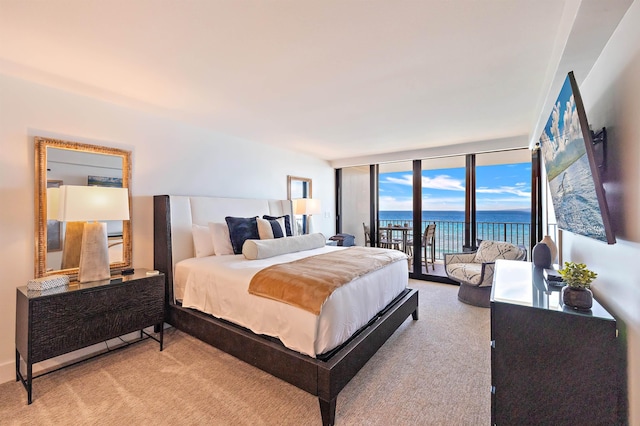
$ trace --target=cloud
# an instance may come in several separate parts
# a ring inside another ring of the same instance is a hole
[[[554,105],[551,115],[552,123],[550,129],[551,134],[551,138],[557,144],[560,138],[560,131],[559,127],[560,119],[560,113],[561,103],[557,101]],[[556,150],[558,147],[556,144]]]
[[[451,196],[435,197],[431,197],[427,196],[422,198],[422,210],[439,211],[464,211],[465,200],[465,196],[457,196],[453,195]]]
[[[572,95],[567,103],[567,110],[565,111],[564,122],[565,133],[567,133],[568,137],[567,143],[576,139],[582,138],[581,128],[580,125],[577,110],[575,103],[574,96]]]
[[[547,163],[552,162],[557,154],[565,150],[567,145],[574,140],[581,137],[580,126],[573,93],[564,104],[564,108],[559,100],[554,106],[550,117],[551,123],[548,130],[550,135],[544,130],[540,138],[540,142],[543,149],[543,154]],[[562,119],[562,131],[559,125]]]
[[[476,189],[476,193],[493,194],[511,194],[516,195],[522,197],[530,198],[531,194],[530,191],[525,191],[520,188],[516,187],[504,186],[493,188],[482,187]]]
[[[502,197],[498,198],[483,198],[477,200],[477,210],[503,210],[520,209],[524,210],[530,208],[530,204],[529,200],[524,200],[519,197],[515,197],[507,198]]]
[[[410,175],[404,175],[400,177],[387,176],[385,180],[380,183],[391,183],[403,185],[412,186],[412,176]]]
[[[462,180],[453,178],[447,175],[440,175],[433,178],[422,176],[422,187],[424,188],[444,190],[463,191],[465,190]]]
[[[540,145],[542,149],[543,157],[544,155],[545,164],[550,164],[553,160],[556,150],[556,146],[554,142],[544,130],[540,138]]]
[[[411,198],[400,198],[389,196],[380,196],[379,199],[380,210],[385,211],[411,211],[413,208],[413,202]]]
[[[464,191],[463,181],[447,175],[439,175],[432,178],[424,176],[422,178],[422,189],[428,189],[448,190],[457,191]],[[404,175],[399,178],[397,177],[387,177],[384,182],[409,186],[413,186],[413,179],[411,175]]]
[[[496,210],[527,209],[530,207],[530,200],[520,196],[502,197],[490,197],[484,196],[477,199],[477,206],[478,210]],[[430,211],[464,211],[464,196],[447,196],[439,197],[425,196],[422,200],[422,209]],[[380,197],[380,211],[411,211],[413,207],[412,199],[403,197],[403,198],[387,196],[385,197]]]
[[[465,188],[462,180],[451,177],[447,175],[440,175],[433,178],[422,176],[422,189],[432,189],[464,192]],[[477,189],[477,193],[512,194],[524,197],[530,197],[530,191],[523,190],[523,186],[526,188],[527,184],[523,182],[519,182],[513,186],[502,186],[494,188],[482,187]],[[413,183],[411,175],[404,175],[401,177],[387,177],[385,182],[409,186]]]
[[[451,196],[435,197],[426,195],[422,198],[422,209],[425,210],[437,211],[460,210],[464,210],[464,204],[465,200],[464,196]],[[380,196],[380,211],[411,211],[413,208],[413,202],[411,197],[404,197]]]

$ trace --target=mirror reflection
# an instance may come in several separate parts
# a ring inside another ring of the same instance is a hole
[[[291,176],[287,176],[288,182],[288,199],[292,200],[299,198],[312,198],[312,180],[308,178],[299,177]]]
[[[302,198],[312,198],[312,180],[308,178],[287,175],[287,182],[288,200],[294,200]],[[303,215],[296,215],[296,219],[297,235],[307,234],[309,229],[308,225],[309,219],[308,215],[301,214]],[[296,206],[294,203],[294,213],[296,210]]]
[[[36,137],[36,209],[38,232],[38,243],[36,249],[36,277],[56,273],[77,274],[79,264],[83,222],[61,222],[57,216],[59,188],[64,185],[113,187],[128,188],[130,184],[130,152],[116,149]],[[131,261],[130,221],[107,221],[108,251],[110,268],[129,268]]]

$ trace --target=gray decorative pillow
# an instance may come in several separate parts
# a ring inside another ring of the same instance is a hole
[[[292,253],[319,248],[325,246],[326,240],[323,234],[318,233],[303,235],[277,239],[257,240],[246,240],[244,244],[242,253],[249,260],[263,259],[288,253]]]
[[[244,242],[248,239],[260,239],[257,224],[256,217],[248,218],[233,217],[227,216],[225,220],[229,229],[229,232],[234,254],[242,254],[242,249]]]

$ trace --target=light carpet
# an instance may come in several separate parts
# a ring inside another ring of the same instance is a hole
[[[321,425],[317,398],[230,356],[186,334],[172,328],[165,331],[165,349],[161,353],[156,342],[147,340],[123,349],[35,379],[32,405],[26,405],[26,392],[19,382],[0,384],[0,424],[16,425],[41,424],[135,425],[144,424],[169,425]],[[340,393],[337,400],[336,425],[481,425],[490,423],[490,310],[466,305],[457,301],[457,286],[412,280],[409,286],[419,289],[419,321],[408,318],[387,342]]]

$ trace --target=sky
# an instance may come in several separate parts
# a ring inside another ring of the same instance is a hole
[[[579,117],[569,76],[567,76],[542,134],[540,138],[540,142],[547,170],[551,169],[550,165],[554,163],[561,153],[566,150],[569,145],[580,147],[584,146],[582,131]],[[583,153],[585,151],[580,148],[579,152]],[[577,144],[573,141],[580,140]]]
[[[478,166],[476,172],[476,200],[477,210],[504,210],[523,209],[530,210],[531,183],[531,163],[519,163],[485,166]],[[455,210],[464,211],[465,191],[465,168],[452,168],[450,169],[423,170],[422,175],[423,198],[422,202],[423,210]],[[412,210],[412,176],[410,170],[405,172],[380,173],[379,195],[381,211],[398,210]]]

